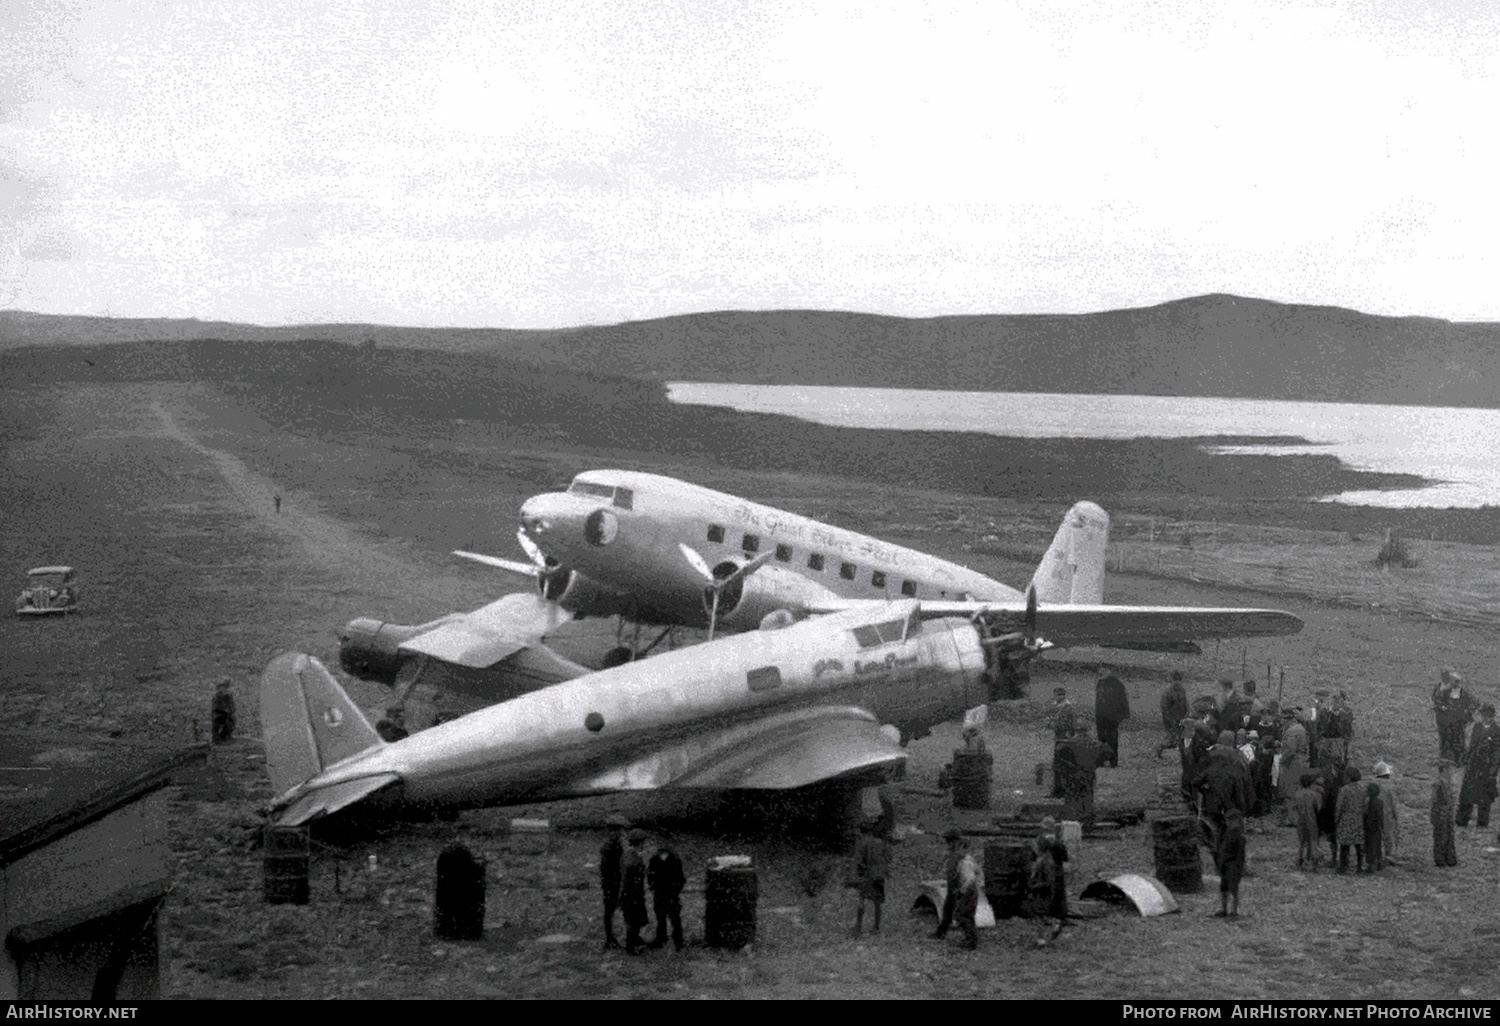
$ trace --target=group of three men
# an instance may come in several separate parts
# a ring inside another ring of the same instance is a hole
[[[684,945],[681,917],[681,893],[686,881],[681,859],[669,845],[662,843],[648,861],[641,852],[648,838],[644,831],[632,829],[623,817],[613,816],[607,822],[611,834],[601,847],[599,869],[604,904],[605,948],[620,947],[614,928],[615,911],[621,911],[626,928],[625,951],[632,955],[640,954],[645,947],[659,948],[665,945],[669,930],[674,947],[680,951]],[[641,931],[649,923],[645,891],[650,888],[656,920],[656,934],[648,945],[642,940]]]

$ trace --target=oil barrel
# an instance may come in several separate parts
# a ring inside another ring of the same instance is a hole
[[[758,878],[753,866],[733,866],[720,868],[710,865],[706,873],[705,888],[705,941],[708,946],[717,948],[738,949],[752,943],[755,937],[758,893]]]
[[[266,826],[263,832],[264,901],[273,904],[288,903],[302,905],[309,903],[309,874],[310,846],[308,829],[304,827],[288,827]]]
[[[1035,855],[1031,845],[1023,842],[989,842],[984,849],[984,871],[986,895],[997,919],[1027,916],[1030,878]]]
[[[1185,893],[1200,892],[1203,888],[1200,848],[1201,831],[1197,818],[1192,816],[1158,818],[1152,823],[1153,833],[1156,877],[1172,891]]]
[[[954,808],[983,810],[991,808],[991,788],[993,757],[990,753],[971,751],[965,748],[955,750],[953,754],[951,783],[952,787],[952,804]]]
[[[439,938],[453,940],[477,940],[482,938],[485,909],[485,863],[477,858],[463,845],[454,844],[444,849],[437,859],[434,904],[434,935]]]

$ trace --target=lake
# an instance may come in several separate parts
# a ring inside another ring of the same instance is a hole
[[[988,433],[1005,437],[1057,437],[1105,439],[1232,436],[1297,440],[1295,444],[1204,445],[1206,452],[1334,455],[1353,469],[1414,474],[1431,481],[1427,487],[1384,491],[1353,491],[1323,497],[1326,501],[1389,507],[1475,507],[1500,504],[1500,410],[1191,397],[1031,393],[1003,393],[819,386],[793,386],[668,382],[668,397],[672,402],[787,415],[827,425],[864,428]]]

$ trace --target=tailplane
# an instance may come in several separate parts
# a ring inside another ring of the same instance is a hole
[[[261,713],[268,771],[274,792],[280,796],[333,764],[385,742],[318,659],[290,651],[275,658],[262,674]]]
[[[1080,501],[1070,508],[1032,578],[1038,601],[1047,604],[1095,605],[1103,603],[1103,589],[1110,516],[1094,502]]]

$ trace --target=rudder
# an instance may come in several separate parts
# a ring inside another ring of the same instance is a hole
[[[262,675],[261,712],[268,770],[274,793],[281,795],[322,771],[326,767],[384,742],[326,668],[316,658],[290,651],[273,659]]]
[[[1051,545],[1042,559],[1032,579],[1039,602],[1054,604],[1102,604],[1110,516],[1097,503],[1081,501],[1071,507],[1064,517]]]

